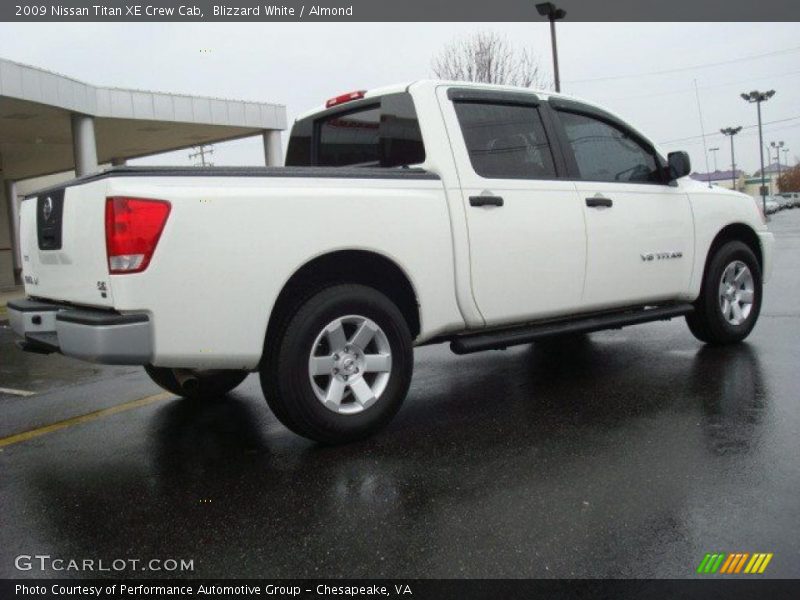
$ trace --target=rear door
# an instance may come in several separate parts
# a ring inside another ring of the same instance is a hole
[[[553,99],[550,103],[554,111],[571,175],[575,180],[586,222],[588,241],[586,280],[583,300],[586,310],[609,308],[675,299],[688,291],[690,281],[694,247],[693,219],[688,195],[668,182],[663,160],[646,140],[615,117],[598,109],[576,102]]]
[[[109,307],[113,305],[105,244],[105,180],[96,180],[62,188],[49,190],[25,199],[22,203],[20,213],[20,244],[22,259],[22,273],[27,295],[35,297],[85,305]]]
[[[559,153],[552,149],[552,128],[534,93],[502,92],[441,87],[438,93],[458,171],[461,189],[451,191],[461,194],[468,228],[472,293],[484,320],[489,326],[535,319],[574,311],[580,305],[585,269],[586,241],[583,210],[572,182],[558,179],[564,167]]]

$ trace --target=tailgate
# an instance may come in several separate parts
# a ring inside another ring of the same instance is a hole
[[[20,242],[25,290],[28,296],[90,306],[109,307],[113,305],[107,262],[105,234],[105,210],[106,180],[97,180],[48,190],[25,199],[20,208]]]

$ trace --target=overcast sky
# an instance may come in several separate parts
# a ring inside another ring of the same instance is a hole
[[[451,39],[482,29],[503,33],[515,44],[533,49],[549,77],[552,68],[547,23],[414,23],[314,24],[310,23],[196,24],[0,24],[0,29],[0,57],[48,69],[97,85],[281,103],[285,104],[290,118],[342,92],[431,77],[430,59]],[[620,23],[558,23],[562,91],[603,104],[627,119],[667,150],[689,150],[695,170],[706,170],[693,80],[697,80],[708,147],[720,146],[716,161],[720,170],[730,167],[729,144],[718,132],[721,127],[756,124],[756,109],[739,98],[741,91],[775,89],[778,94],[763,105],[765,122],[783,121],[765,126],[765,142],[784,140],[791,165],[800,157],[800,24],[796,23]],[[216,145],[215,164],[262,164],[263,152],[260,140],[250,139]],[[746,129],[736,137],[737,163],[751,173],[759,167],[757,128]],[[190,164],[185,152],[146,160],[150,163]]]

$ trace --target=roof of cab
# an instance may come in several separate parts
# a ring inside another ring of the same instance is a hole
[[[451,80],[429,79],[423,79],[410,82],[402,83],[385,86],[366,91],[364,98],[375,98],[387,94],[400,93],[405,91],[432,90],[438,87],[464,87],[503,91],[526,92],[534,94],[544,101],[553,98],[560,98],[577,102],[600,109],[624,122],[629,124],[629,120],[625,119],[606,107],[581,97],[556,92],[549,90],[530,88],[524,88],[515,86]],[[324,104],[314,109],[306,111],[296,117],[295,121],[336,108],[341,108],[342,104],[327,109]],[[660,151],[659,147],[634,124],[629,125],[643,138],[649,142]]]
[[[452,80],[424,79],[413,81],[383,86],[366,91],[364,98],[372,98],[411,90],[411,88],[417,89],[434,88],[442,86],[449,87],[468,87],[504,91],[530,92],[544,99],[555,97],[574,100],[606,110],[605,108],[585,99],[548,90],[518,87],[514,86]],[[295,120],[302,120],[312,115],[330,110],[323,104],[297,115]],[[330,96],[335,97],[339,94]],[[343,105],[339,104],[337,108]]]

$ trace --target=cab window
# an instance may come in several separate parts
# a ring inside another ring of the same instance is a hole
[[[615,125],[588,115],[564,111],[558,111],[559,117],[576,160],[581,180],[638,183],[663,183],[662,169],[653,150],[645,146],[623,129]]]
[[[361,103],[356,107],[343,109],[297,121],[293,127],[288,147],[286,161],[286,166],[385,167],[389,168],[415,165],[425,162],[425,151],[420,128],[412,98],[407,92],[383,96],[367,104]]]
[[[524,105],[467,101],[460,101],[454,103],[456,112],[472,166],[476,174],[486,178],[545,179],[554,179],[556,175],[553,158],[538,108],[532,105]]]

